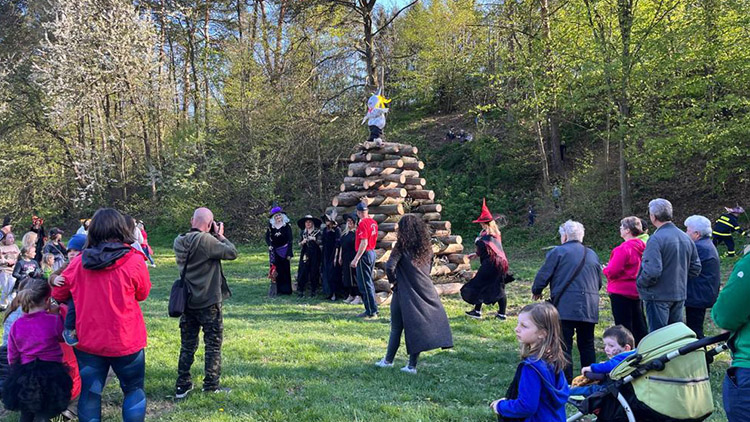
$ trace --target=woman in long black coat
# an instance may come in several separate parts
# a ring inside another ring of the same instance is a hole
[[[288,218],[281,207],[275,207],[270,212],[271,216],[265,238],[267,244],[269,248],[269,257],[270,265],[274,266],[277,274],[276,279],[277,294],[286,295],[292,294],[290,263],[293,256],[293,249],[292,244],[293,236],[291,227]]]
[[[298,284],[297,291],[298,296],[303,297],[306,286],[310,284],[310,296],[313,297],[317,294],[321,273],[322,249],[322,236],[319,228],[321,224],[321,220],[310,215],[307,215],[301,219],[297,223],[301,230],[300,239],[299,244],[301,248],[297,279]]]
[[[453,347],[452,334],[447,316],[429,275],[432,262],[432,254],[429,231],[423,221],[414,215],[408,213],[399,222],[397,242],[386,265],[386,271],[389,281],[394,285],[391,306],[391,329],[386,356],[375,364],[380,367],[392,367],[394,357],[399,347],[402,331],[404,335],[409,362],[401,371],[416,374],[417,361],[421,352],[441,348]]]
[[[480,268],[472,279],[461,288],[461,297],[468,303],[474,305],[474,309],[466,312],[468,316],[477,319],[481,318],[481,309],[484,304],[498,304],[498,311],[495,317],[501,320],[506,320],[506,314],[507,299],[504,286],[508,272],[508,262],[502,246],[500,230],[485,203],[483,203],[482,213],[475,223],[480,223],[482,228],[479,237],[475,240],[476,252],[469,257],[480,257]]]

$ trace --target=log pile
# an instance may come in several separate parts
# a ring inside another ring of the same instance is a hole
[[[465,254],[461,236],[451,235],[451,222],[442,218],[442,205],[435,202],[435,193],[427,188],[426,180],[420,176],[419,171],[424,169],[424,164],[417,156],[418,148],[410,145],[386,142],[379,146],[372,142],[366,142],[361,145],[359,151],[351,155],[347,175],[340,187],[340,193],[332,199],[332,206],[338,213],[339,217],[343,223],[343,214],[354,212],[357,203],[364,201],[368,203],[370,216],[379,224],[378,240],[376,246],[375,283],[377,291],[388,291],[388,284],[385,278],[385,265],[396,242],[396,232],[399,220],[406,214],[413,214],[422,218],[431,230],[433,249],[435,256],[431,272],[432,279],[447,276],[465,281],[473,276],[468,258]]]

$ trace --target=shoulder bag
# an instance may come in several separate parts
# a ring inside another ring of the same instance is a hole
[[[585,245],[581,244],[583,248],[583,256],[578,266],[575,271],[566,284],[559,293],[559,294],[546,300],[551,303],[556,309],[564,293],[572,283],[581,271],[584,264],[586,260],[587,253],[587,249]],[[551,285],[550,287],[550,295],[551,293]]]
[[[191,248],[189,247],[184,265],[180,273],[180,278],[176,279],[172,286],[170,293],[168,305],[168,311],[169,317],[178,318],[182,316],[186,309],[190,294],[189,287],[185,279],[185,275],[191,252]]]

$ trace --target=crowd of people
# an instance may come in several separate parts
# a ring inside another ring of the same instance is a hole
[[[317,296],[321,287],[324,298],[334,301],[342,299],[347,303],[364,306],[364,311],[358,316],[369,319],[378,318],[378,304],[376,299],[373,278],[375,259],[375,249],[378,233],[378,223],[369,216],[367,204],[363,202],[357,205],[355,213],[343,215],[343,227],[339,227],[338,216],[335,211],[328,212],[320,219],[307,214],[296,222],[301,232],[297,244],[300,251],[296,279],[296,294],[301,298],[307,294],[310,298]],[[270,211],[269,225],[266,232],[265,239],[269,252],[269,274],[273,295],[290,295],[294,293],[291,269],[291,264],[294,254],[294,242],[290,220],[281,207],[275,205]]]
[[[649,221],[655,229],[649,236],[646,222],[634,216],[621,219],[618,231],[623,242],[611,251],[609,262],[602,266],[596,253],[583,243],[585,230],[581,223],[568,220],[559,227],[560,245],[549,251],[531,286],[532,302],[519,311],[515,331],[522,359],[505,396],[489,405],[501,418],[534,421],[565,421],[565,404],[570,394],[590,395],[604,387],[586,384],[588,374],[607,373],[634,352],[640,340],[649,333],[683,320],[701,339],[708,308],[717,327],[733,332],[733,360],[723,385],[726,414],[731,421],[749,420],[750,332],[745,303],[750,287],[743,277],[750,268],[749,257],[739,261],[720,294],[720,258],[712,236],[716,229],[706,217],[693,215],[684,221],[684,232],[673,223],[672,203],[660,198],[649,202]],[[2,296],[6,309],[0,363],[1,394],[5,408],[20,412],[22,421],[44,421],[59,414],[84,421],[100,421],[102,393],[111,369],[118,378],[123,392],[122,415],[124,421],[143,421],[146,414],[146,396],[144,391],[146,328],[140,305],[149,295],[151,283],[146,262],[153,263],[138,221],[111,208],[99,209],[65,245],[62,230],[51,230],[48,238],[42,237],[42,255],[36,253],[44,222],[36,217],[18,249],[9,220],[4,221],[0,241]],[[221,384],[223,328],[222,303],[231,296],[221,261],[237,259],[237,249],[224,235],[224,227],[207,208],[195,209],[190,230],[174,239],[175,259],[190,293],[179,323],[181,341],[174,398],[185,398],[193,388],[191,369],[203,329],[205,353],[204,392],[226,393],[231,390]],[[429,274],[433,259],[430,231],[420,217],[406,214],[399,223],[395,245],[385,266],[393,294],[390,304],[390,336],[384,357],[374,364],[382,369],[392,367],[403,336],[409,361],[400,371],[415,375],[421,352],[454,346],[449,320]],[[372,281],[378,228],[364,201],[356,206],[356,214],[345,215],[343,232],[338,226],[336,213],[329,213],[320,219],[307,215],[299,220],[297,295],[316,295],[319,286],[331,301],[343,297],[365,306],[361,318],[377,318],[379,310]],[[479,270],[461,290],[461,297],[473,306],[466,315],[480,320],[484,305],[498,304],[495,320],[507,320],[505,285],[515,280],[503,247],[498,219],[483,202],[480,216],[474,222],[482,227],[475,241]],[[271,281],[278,295],[292,295],[291,266],[294,243],[289,219],[281,207],[272,208],[267,233]],[[604,331],[603,342],[608,361],[596,363],[594,332],[599,321],[601,274],[605,276],[615,325]],[[574,338],[579,351],[581,376],[574,378],[572,356]],[[550,299],[543,301],[545,288]]]

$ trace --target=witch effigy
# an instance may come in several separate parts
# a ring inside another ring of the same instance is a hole
[[[370,132],[368,141],[372,141],[379,145],[383,144],[383,132],[386,122],[386,115],[390,110],[384,105],[390,103],[391,99],[387,99],[382,95],[382,87],[377,94],[372,94],[369,98],[367,104],[368,110],[362,121],[362,125],[367,121]]]

